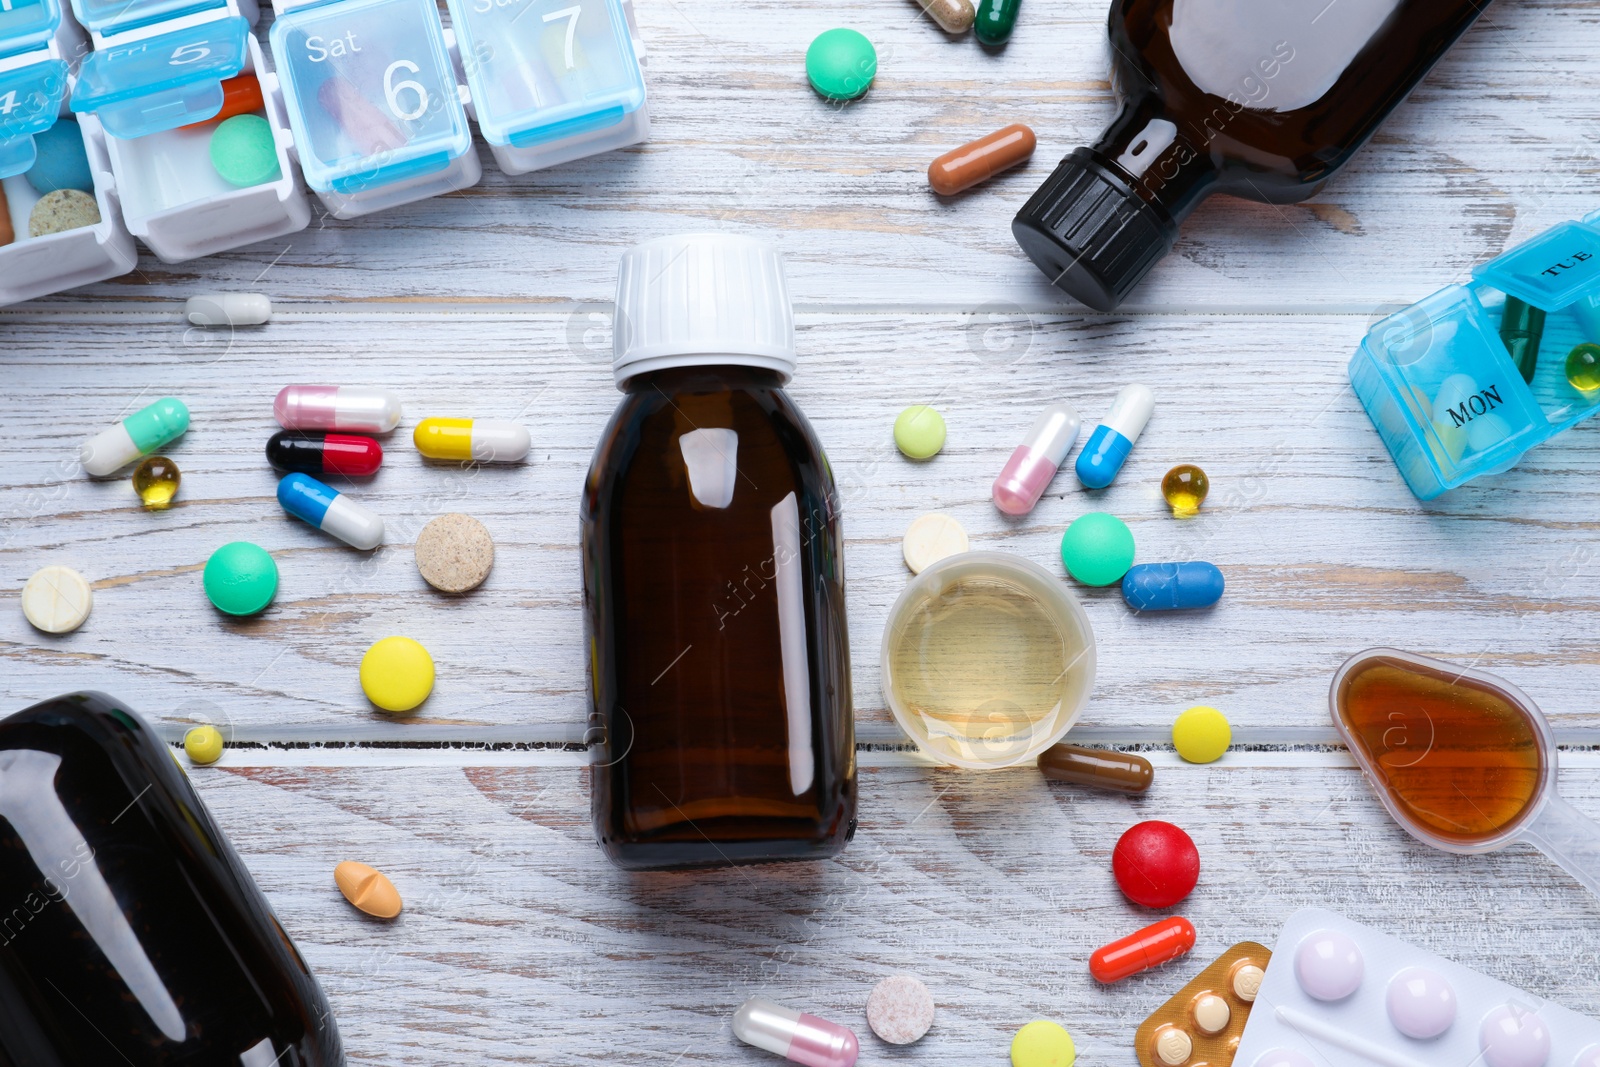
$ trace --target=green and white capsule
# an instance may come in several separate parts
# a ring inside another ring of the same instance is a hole
[[[80,446],[80,461],[86,473],[94,477],[107,476],[142,456],[156,451],[184,433],[190,425],[190,414],[184,403],[172,396],[160,399],[90,439]]]

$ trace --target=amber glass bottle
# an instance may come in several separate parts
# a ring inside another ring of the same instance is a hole
[[[844,846],[855,826],[854,742],[837,492],[830,469],[810,425],[782,388],[793,368],[793,323],[779,258],[759,241],[695,235],[647,242],[623,259],[617,299],[616,374],[624,396],[596,451],[582,498],[581,519],[593,724],[599,743],[592,779],[594,820],[601,845],[619,866],[640,869],[827,857]]]
[[[345,1061],[327,999],[243,864],[164,744],[136,714],[103,693],[78,693],[43,702],[0,721],[0,899],[7,910],[0,918],[0,1067],[78,1067],[84,1065],[279,1067],[340,1067]]]
[[[1181,222],[1203,198],[1216,191],[1273,204],[1308,199],[1350,157],[1486,6],[1488,0],[1114,0],[1109,16],[1114,85],[1122,102],[1120,112],[1095,146],[1073,151],[1017,214],[1012,231],[1026,254],[1062,289],[1096,310],[1112,310],[1174,244]]]

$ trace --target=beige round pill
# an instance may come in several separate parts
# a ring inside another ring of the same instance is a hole
[[[367,864],[353,861],[344,861],[337,865],[334,872],[335,881],[341,892],[350,903],[360,910],[375,917],[388,919],[397,916],[403,908],[399,893],[387,877]]]
[[[1193,1050],[1193,1041],[1187,1033],[1174,1027],[1167,1027],[1160,1030],[1156,1036],[1155,1043],[1156,1057],[1168,1067],[1178,1067],[1190,1058]]]
[[[1212,993],[1202,995],[1196,1000],[1193,1007],[1193,1016],[1197,1027],[1206,1034],[1217,1034],[1227,1027],[1231,1016],[1231,1011],[1226,1001],[1222,997]]]
[[[1237,968],[1232,977],[1231,987],[1235,995],[1247,1003],[1253,1002],[1256,998],[1265,975],[1263,969],[1256,965],[1247,963]]]
[[[931,513],[920,516],[910,525],[903,539],[903,557],[910,570],[916,574],[941,559],[969,550],[968,535],[954,518],[940,513]]]
[[[866,1007],[867,1022],[875,1034],[888,1043],[902,1045],[913,1043],[925,1035],[934,1021],[935,1007],[931,994],[919,979],[911,975],[895,975],[880,981],[871,992]]]
[[[464,514],[452,513],[438,517],[427,524],[419,534],[415,550],[416,563],[423,578],[436,589],[449,593],[462,593],[478,587],[488,576],[494,561],[494,545],[488,530],[477,520]]]
[[[23,614],[33,626],[46,633],[61,634],[75,630],[86,620],[92,607],[92,590],[86,579],[76,571],[63,566],[48,566],[35,573],[24,586],[21,599]]]
[[[29,215],[29,235],[35,238],[97,224],[102,220],[95,197],[78,189],[59,189],[46,194],[36,202]]]

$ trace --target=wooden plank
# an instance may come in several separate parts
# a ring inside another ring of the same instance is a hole
[[[618,398],[605,363],[606,321],[533,313],[483,315],[301,312],[206,348],[166,316],[17,317],[0,360],[9,395],[1,449],[0,652],[11,707],[84,686],[111,690],[152,716],[183,720],[187,701],[207,700],[247,734],[313,726],[402,738],[406,728],[545,728],[552,739],[580,735],[585,717],[576,504],[593,445]],[[1599,741],[1600,595],[1595,592],[1593,485],[1600,462],[1600,439],[1584,425],[1530,454],[1518,468],[1422,506],[1407,491],[1345,381],[1344,363],[1365,323],[1353,317],[1153,316],[1136,327],[1101,320],[830,313],[802,315],[796,397],[826,444],[844,499],[855,698],[863,726],[889,728],[877,671],[883,620],[907,579],[898,540],[917,513],[944,509],[964,523],[977,546],[1018,552],[1055,570],[1061,529],[1085,510],[1111,510],[1132,524],[1144,562],[1206,557],[1225,569],[1230,589],[1216,611],[1178,617],[1132,616],[1114,589],[1076,589],[1099,636],[1099,680],[1084,725],[1161,731],[1184,706],[1215,703],[1243,730],[1327,730],[1326,685],[1346,655],[1386,643],[1500,671],[1539,700],[1572,740]],[[409,405],[377,479],[345,488],[389,520],[389,545],[368,558],[282,514],[260,448],[274,428],[269,400],[288,381],[331,379],[391,384]],[[1040,406],[1069,397],[1091,422],[1132,378],[1155,386],[1159,409],[1118,482],[1104,493],[1084,492],[1068,471],[1026,520],[1005,519],[988,501],[989,484]],[[185,473],[178,506],[161,515],[141,512],[124,477],[95,483],[74,470],[75,445],[123,410],[177,391],[194,409],[194,428],[169,451]],[[427,413],[520,418],[533,428],[536,451],[527,466],[467,472],[424,464],[409,444],[409,427]],[[431,593],[414,570],[410,545],[427,519],[454,509],[480,516],[500,545],[496,570],[483,590],[458,600]],[[368,710],[355,671],[365,647],[391,632],[417,636],[439,661],[439,686],[419,715],[398,722]],[[235,539],[256,540],[277,554],[282,575],[278,602],[257,620],[224,620],[203,600],[198,573],[213,548]],[[28,628],[14,604],[26,576],[50,561],[78,567],[97,584],[95,614],[79,633],[51,639]],[[889,425],[903,405],[932,401],[947,415],[950,442],[934,462],[914,465],[894,451]],[[1196,520],[1172,520],[1158,496],[1160,474],[1179,461],[1197,461],[1211,473],[1214,494]]]
[[[1209,768],[1161,766],[1151,793],[1139,800],[1075,790],[1027,771],[980,774],[881,764],[862,769],[862,826],[853,843],[833,862],[676,873],[624,874],[604,861],[590,834],[585,778],[575,767],[246,767],[199,769],[192,776],[327,991],[354,1064],[512,1063],[778,1063],[732,1038],[727,1021],[743,998],[760,994],[851,1026],[863,1040],[863,1063],[910,1056],[925,1065],[1003,1063],[1012,1032],[1032,1018],[1054,1018],[1072,1031],[1084,1063],[1131,1063],[1131,1035],[1141,1019],[1226,946],[1245,939],[1273,943],[1284,920],[1300,907],[1329,907],[1580,1012],[1600,1014],[1600,902],[1526,846],[1479,858],[1446,855],[1417,844],[1393,825],[1340,754],[1232,754]],[[1188,829],[1202,853],[1202,884],[1178,910],[1196,924],[1201,938],[1192,956],[1111,987],[1100,987],[1085,971],[1092,948],[1154,920],[1121,898],[1109,874],[1109,851],[1124,828],[1144,818],[1166,818]],[[897,971],[922,976],[939,1004],[935,1030],[913,1050],[895,1054],[866,1030],[862,1007],[873,983]],[[330,871],[348,857],[382,868],[401,890],[407,909],[392,926],[363,918],[339,899]],[[1570,801],[1600,816],[1600,765],[1591,759],[1562,777]]]
[[[465,192],[350,221],[318,218],[302,233],[185,264],[165,265],[146,253],[133,274],[49,301],[78,308],[178,299],[208,288],[261,290],[277,299],[346,302],[456,301],[546,305],[610,297],[619,251],[646,237],[697,229],[727,229],[768,236],[785,251],[801,305],[971,309],[994,303],[1030,308],[1072,308],[1022,256],[1009,235],[1010,218],[1061,156],[1096,137],[1112,114],[1104,0],[1030,5],[1004,53],[988,55],[969,38],[950,41],[905,0],[856,9],[773,0],[706,0],[693,6],[642,0],[637,12],[648,47],[653,134],[645,146],[513,179],[499,173],[481,142],[485,181]],[[1428,294],[1518,240],[1597,207],[1592,191],[1599,168],[1600,73],[1592,63],[1595,4],[1532,0],[1492,7],[1341,176],[1311,205],[1279,208],[1220,198],[1198,210],[1172,254],[1128,308],[1188,311],[1218,307],[1367,311]],[[1034,125],[1041,143],[1032,165],[946,204],[927,192],[924,174],[930,159],[953,146],[1018,119]],[[804,84],[803,51],[817,32],[844,21],[859,26],[875,41],[881,58],[877,83],[863,101],[841,109],[821,101]]]

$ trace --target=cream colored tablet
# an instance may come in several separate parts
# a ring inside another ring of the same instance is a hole
[[[912,522],[903,539],[903,553],[906,564],[913,573],[918,573],[939,560],[969,550],[967,533],[953,517],[939,513],[924,514]]]
[[[81,626],[91,611],[93,597],[90,585],[80,573],[63,566],[48,566],[35,573],[24,586],[21,599],[23,614],[33,626],[46,633],[61,634],[70,632]]]

